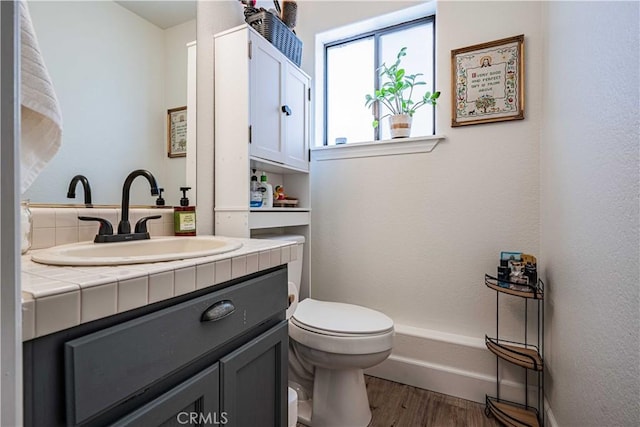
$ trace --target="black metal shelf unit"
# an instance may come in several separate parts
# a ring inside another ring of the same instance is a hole
[[[534,285],[516,283],[498,279],[489,275],[485,275],[485,285],[496,291],[496,333],[494,337],[485,336],[485,343],[488,349],[496,355],[496,397],[486,395],[485,415],[493,416],[504,425],[512,427],[537,427],[544,426],[544,375],[543,348],[544,326],[544,284],[541,279]],[[500,338],[499,327],[499,297],[501,293],[523,298],[524,302],[524,342],[511,341]],[[501,359],[524,369],[525,404],[505,400],[500,398],[499,362]],[[529,300],[533,300],[537,307],[536,325],[537,335],[535,344],[529,343],[528,328],[528,306]],[[529,371],[537,372],[537,405],[531,405],[529,401]]]

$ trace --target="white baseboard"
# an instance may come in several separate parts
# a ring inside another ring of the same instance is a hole
[[[365,371],[370,375],[405,384],[446,394],[481,403],[485,403],[485,394],[496,396],[496,357],[484,346],[484,337],[469,337],[395,324],[396,334],[394,341],[394,348],[390,357],[384,362]],[[524,401],[524,369],[509,365],[508,362],[500,362],[500,398],[520,402]],[[536,403],[537,389],[532,383],[536,376],[529,376],[529,396],[530,402]]]
[[[548,427],[558,427],[558,424],[554,416],[550,406],[549,403],[545,397],[545,420],[544,425]]]

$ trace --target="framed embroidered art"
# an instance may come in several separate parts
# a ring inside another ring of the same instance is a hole
[[[457,49],[451,51],[452,87],[452,127],[511,120],[520,120],[524,118],[524,34],[512,37]]]
[[[170,109],[167,112],[167,149],[168,157],[172,158],[177,157],[186,157],[187,133],[187,106],[178,108]]]

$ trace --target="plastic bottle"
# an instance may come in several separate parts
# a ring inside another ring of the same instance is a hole
[[[265,172],[263,172],[260,178],[260,184],[263,189],[262,192],[262,208],[273,208],[273,189],[272,185],[267,182],[267,176]]]
[[[262,205],[262,192],[256,176],[254,174],[251,178],[250,187],[250,208],[260,208]]]
[[[190,187],[180,187],[180,191],[183,191],[183,196],[180,200],[180,206],[174,207],[174,230],[175,236],[196,236],[196,211],[195,206],[189,206],[189,200],[186,195],[186,192],[192,188]]]

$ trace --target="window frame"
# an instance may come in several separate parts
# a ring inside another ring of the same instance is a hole
[[[435,91],[436,69],[436,15],[432,14],[396,24],[364,32],[348,37],[324,43],[323,48],[324,59],[323,68],[323,142],[322,146],[328,146],[328,66],[328,49],[341,45],[364,39],[373,37],[374,43],[374,62],[375,66],[373,70],[375,88],[379,88],[380,82],[380,77],[377,70],[382,64],[380,63],[381,51],[380,37],[384,35],[408,29],[413,27],[430,23],[432,24],[432,38],[433,42],[432,51],[432,74],[433,78],[432,83]],[[432,135],[436,135],[436,110],[434,107],[432,111],[433,131]],[[380,125],[374,129],[374,136],[373,141],[380,141]],[[374,113],[372,120],[379,120],[380,109],[376,107]]]

